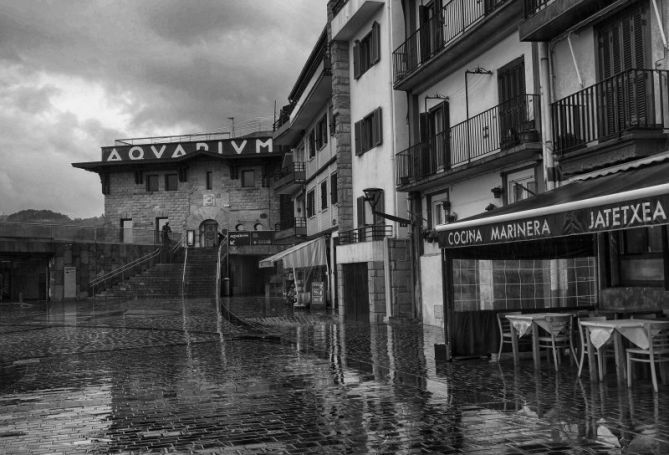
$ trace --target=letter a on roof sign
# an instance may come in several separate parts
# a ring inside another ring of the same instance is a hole
[[[172,158],[176,158],[187,155],[181,144],[178,144],[174,151],[172,155]]]
[[[111,152],[108,158],[107,157],[107,161],[121,161],[122,159],[119,154],[117,150],[114,147]]]

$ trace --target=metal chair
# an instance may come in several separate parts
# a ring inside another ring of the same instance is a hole
[[[594,316],[590,317],[585,317],[579,318],[577,323],[580,343],[580,354],[578,362],[578,377],[581,376],[586,354],[589,355],[587,348],[588,338],[588,329],[580,323],[582,322],[593,321],[603,321],[607,319],[606,316]],[[597,360],[599,375],[601,381],[606,370],[606,355],[612,350],[612,345],[610,341],[604,346],[603,346],[598,350],[594,349],[594,354]]]
[[[572,334],[572,315],[550,315],[545,318],[548,328],[541,327],[542,331],[548,333],[548,336],[539,334],[538,343],[539,349],[551,349],[552,351],[555,369],[557,372],[559,370],[560,358],[558,354],[561,349],[569,349],[574,360],[577,361],[573,345]]]
[[[654,392],[658,392],[657,376],[655,363],[669,362],[669,324],[660,326],[649,323],[645,323],[644,328],[649,344],[648,349],[636,348],[629,348],[626,350],[627,364],[627,379],[628,387],[632,387],[632,362],[650,363],[651,376]]]
[[[505,317],[508,314],[521,314],[521,312],[510,312],[508,313],[497,313],[497,320],[500,334],[499,347],[497,357],[497,361],[501,360],[500,359],[504,344],[512,344],[512,329],[510,321]]]

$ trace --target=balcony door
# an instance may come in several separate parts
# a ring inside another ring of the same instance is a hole
[[[430,154],[434,164],[435,170],[438,172],[450,167],[449,138],[450,119],[449,114],[449,103],[446,101],[431,109],[428,114],[428,127],[430,138]]]
[[[601,82],[597,91],[599,136],[604,138],[616,135],[622,130],[637,127],[651,126],[653,113],[648,110],[652,103],[648,98],[650,90],[646,79],[650,73],[643,71],[634,71],[650,68],[648,52],[650,48],[648,6],[645,2],[640,2],[633,7],[626,10],[597,27],[596,33],[597,41],[597,62],[598,78]]]
[[[527,119],[526,104],[526,89],[524,59],[521,57],[498,69],[498,76],[500,144],[500,148],[505,149],[519,144],[519,131],[521,127]]]
[[[442,27],[442,0],[434,0],[419,8],[421,62],[425,62],[439,50],[443,44]]]

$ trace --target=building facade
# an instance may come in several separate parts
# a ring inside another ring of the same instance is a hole
[[[139,232],[159,238],[165,224],[169,224],[174,239],[179,239],[184,246],[199,248],[213,248],[218,246],[220,232],[226,234],[230,244],[230,268],[233,294],[264,294],[264,284],[258,276],[257,263],[259,259],[275,251],[273,232],[280,219],[280,200],[270,189],[270,177],[280,167],[282,154],[274,149],[271,134],[254,134],[233,139],[226,135],[211,135],[120,140],[114,146],[102,147],[101,161],[72,164],[76,167],[98,173],[105,198],[105,218],[119,227],[123,243],[134,243]]]

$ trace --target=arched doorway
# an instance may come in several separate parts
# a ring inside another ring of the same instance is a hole
[[[200,225],[199,230],[200,245],[203,247],[215,247],[217,242],[218,222],[212,219],[204,220]]]

